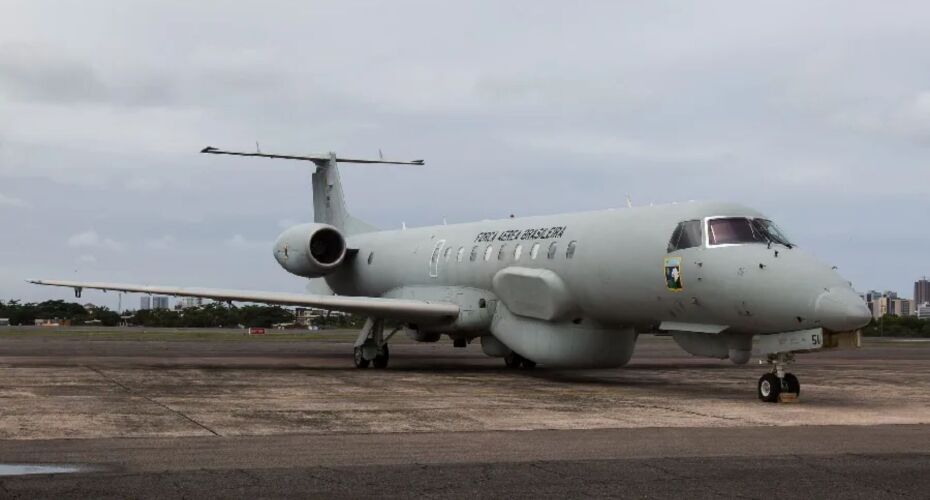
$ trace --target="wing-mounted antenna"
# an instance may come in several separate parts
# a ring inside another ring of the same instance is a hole
[[[316,166],[316,170],[312,177],[314,214],[315,222],[329,224],[350,235],[376,231],[375,227],[350,215],[347,210],[336,163],[424,165],[424,160],[398,161],[384,159],[379,149],[379,159],[365,159],[340,157],[334,152],[323,154],[293,155],[263,153],[256,142],[256,152],[228,151],[209,146],[203,149],[200,153],[222,155],[307,161],[313,162]]]

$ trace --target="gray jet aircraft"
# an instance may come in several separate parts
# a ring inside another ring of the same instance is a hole
[[[322,308],[363,315],[368,318],[354,345],[354,366],[386,368],[389,358],[389,339],[401,329],[420,342],[437,342],[444,333],[459,348],[478,338],[486,355],[503,358],[508,367],[534,368],[538,363],[550,367],[605,368],[624,366],[631,358],[639,332],[668,332],[687,353],[745,364],[752,356],[767,361],[771,369],[758,380],[757,396],[768,403],[800,394],[799,380],[785,369],[796,353],[860,345],[860,329],[872,318],[867,307],[845,279],[794,244],[768,217],[750,208],[732,203],[698,202],[519,218],[396,230],[379,230],[351,216],[346,208],[336,163],[381,163],[422,165],[424,161],[400,162],[339,158],[335,153],[301,156],[225,151],[208,146],[201,153],[311,161],[317,167],[312,177],[314,222],[288,228],[273,245],[274,258],[289,273],[311,279],[322,278],[334,294],[304,294],[31,279],[34,284],[71,287],[79,297],[83,288]],[[384,320],[396,320],[404,326],[385,333]]]

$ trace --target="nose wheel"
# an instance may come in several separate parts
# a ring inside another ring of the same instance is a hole
[[[774,366],[772,372],[764,374],[759,380],[757,386],[757,394],[760,400],[764,402],[780,402],[786,396],[793,398],[797,398],[800,393],[800,384],[798,378],[791,373],[787,373],[784,371],[787,364],[793,361],[793,356],[789,353],[780,353],[775,355],[770,355],[768,362]]]

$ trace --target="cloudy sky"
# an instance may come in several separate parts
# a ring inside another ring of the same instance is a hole
[[[0,0],[0,300],[67,298],[71,293],[24,285],[23,278],[44,277],[299,291],[304,283],[276,267],[269,246],[282,227],[312,218],[308,165],[199,155],[207,145],[292,153],[334,150],[347,155],[427,159],[427,167],[347,166],[341,170],[350,207],[362,219],[389,228],[501,217],[625,206],[628,193],[635,204],[714,199],[744,202],[774,217],[796,241],[839,269],[859,289],[894,289],[910,297],[914,279],[930,272],[930,11],[927,2],[534,2],[165,1],[58,2]],[[88,300],[115,305],[115,296],[87,293]]]

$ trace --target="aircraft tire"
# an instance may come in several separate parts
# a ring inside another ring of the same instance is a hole
[[[370,365],[370,360],[365,359],[363,355],[362,348],[360,347],[354,347],[354,361],[355,367],[361,369],[366,368]]]
[[[389,356],[389,351],[388,346],[389,345],[385,344],[382,349],[382,353],[375,357],[373,361],[374,368],[383,369],[388,366]]]
[[[764,402],[777,402],[779,394],[781,390],[781,382],[774,373],[766,373],[759,379],[757,387],[757,393],[760,400]]]
[[[518,354],[512,351],[504,357],[505,364],[508,368],[515,369],[520,367],[522,363],[523,358]]]
[[[800,393],[800,384],[798,378],[794,375],[790,373],[786,373],[783,380],[783,392],[792,393],[797,397]]]

